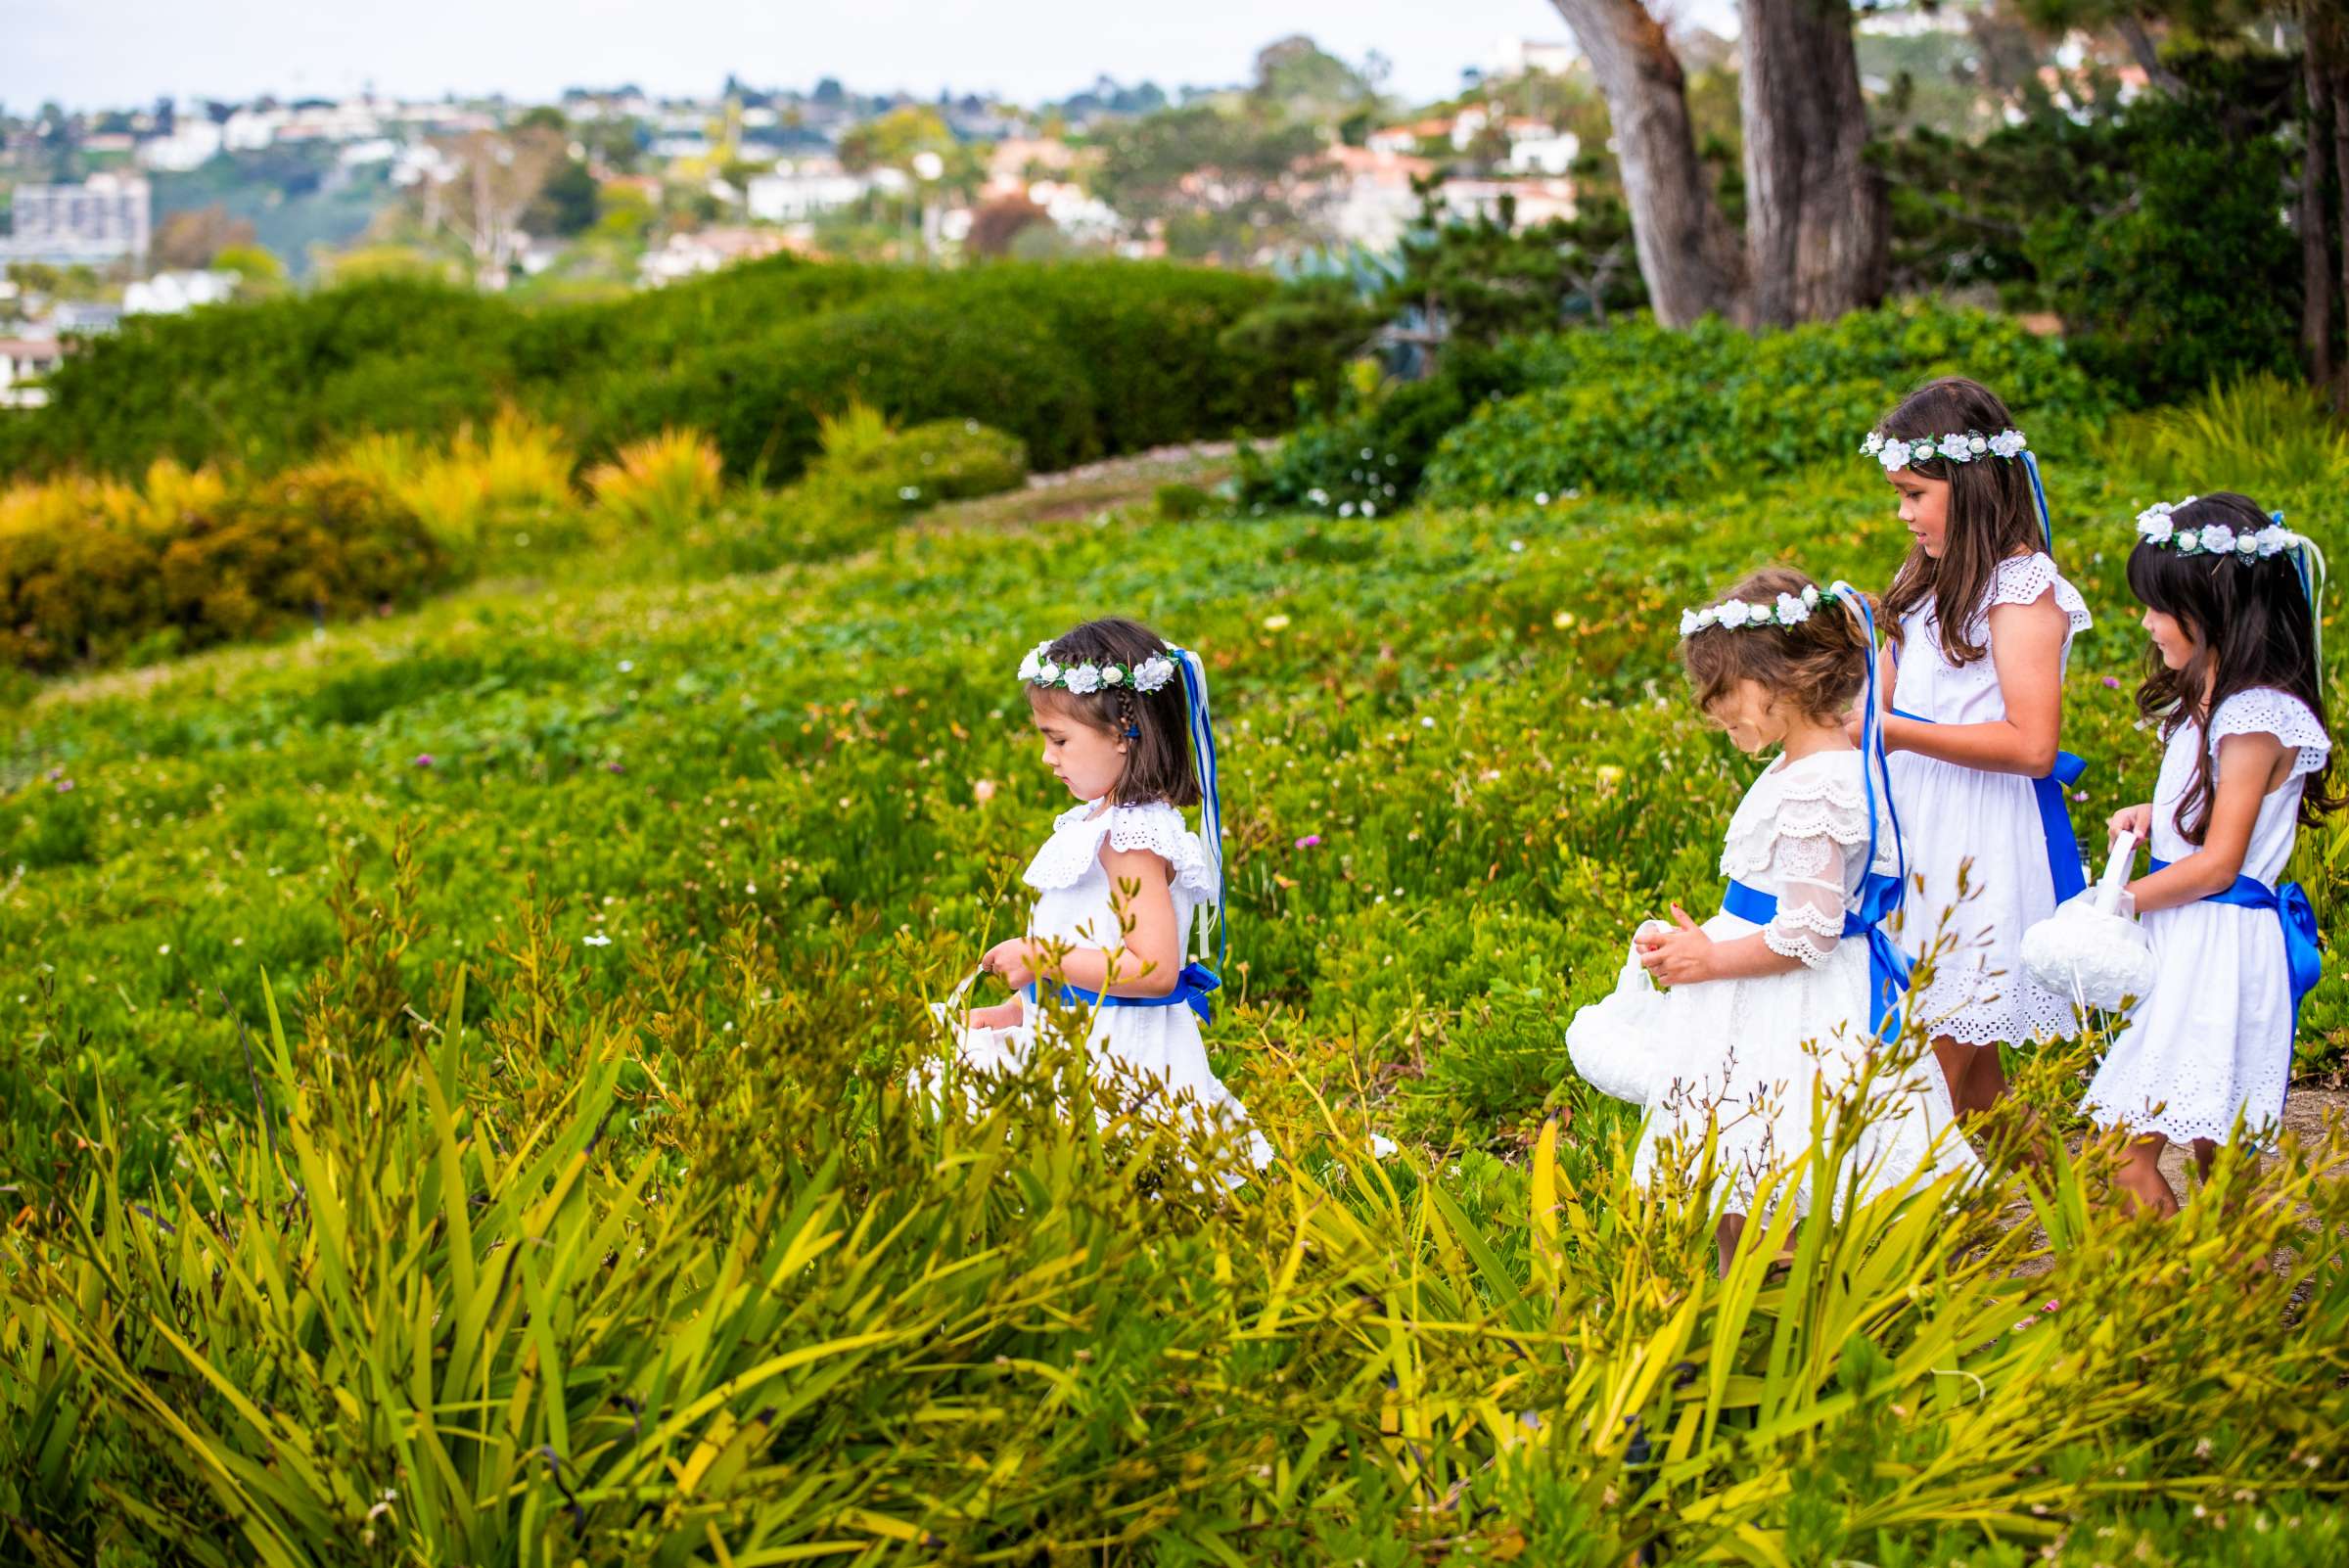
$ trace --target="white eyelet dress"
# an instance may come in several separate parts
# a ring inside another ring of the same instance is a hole
[[[1647,1107],[1635,1160],[1635,1177],[1645,1185],[1669,1150],[1694,1167],[1710,1121],[1716,1135],[1716,1199],[1743,1214],[1765,1170],[1805,1158],[1813,1140],[1813,1078],[1832,1096],[1848,1084],[1872,1045],[1868,944],[1840,932],[1868,870],[1866,803],[1860,752],[1839,750],[1776,762],[1757,779],[1731,818],[1720,864],[1724,875],[1777,899],[1777,912],[1765,927],[1724,910],[1702,926],[1718,942],[1761,934],[1772,951],[1801,960],[1802,967],[1781,974],[1655,988],[1633,952],[1612,994],[1578,1011],[1567,1030],[1568,1050],[1578,1072],[1601,1091]],[[1930,1176],[1974,1168],[1972,1153],[1954,1130],[1946,1085],[1929,1061],[1874,1086],[1878,1115],[1857,1151],[1865,1192],[1882,1191],[1927,1170]],[[1874,871],[1898,873],[1893,828],[1880,800]],[[1807,1178],[1792,1195],[1799,1210],[1810,1207]]]
[[[2174,1141],[2227,1141],[2239,1112],[2250,1134],[2276,1123],[2282,1111],[2291,1064],[2294,1019],[2282,928],[2277,912],[2204,900],[2145,913],[2141,922],[2153,947],[2156,981],[2101,1063],[2080,1109],[2098,1126],[2164,1134]],[[2298,751],[2290,778],[2263,798],[2240,872],[2273,888],[2291,856],[2306,776],[2324,765],[2330,742],[2313,712],[2295,696],[2270,688],[2253,688],[2225,699],[2208,727],[2211,747],[2232,734],[2269,733]],[[2176,862],[2198,851],[2178,829],[2177,812],[2192,780],[2204,726],[2189,720],[2180,725],[2167,742],[2155,792],[2150,848],[2155,858]]]
[[[1098,801],[1074,807],[1056,819],[1053,834],[1032,860],[1023,878],[1036,892],[1027,935],[1086,947],[1117,947],[1123,943],[1102,848],[1148,851],[1167,861],[1176,928],[1187,942],[1201,905],[1216,902],[1220,892],[1202,843],[1174,807],[1164,803],[1103,807]],[[1093,1060],[1113,1059],[1155,1083],[1166,1106],[1176,1107],[1187,1096],[1206,1115],[1233,1128],[1248,1124],[1244,1105],[1211,1071],[1197,1014],[1188,1004],[1094,1008],[1086,1045]],[[1252,1161],[1260,1169],[1273,1157],[1271,1147],[1253,1130],[1249,1134]],[[1028,1035],[1042,1016],[1033,1001],[1019,1034]]]
[[[1902,750],[1888,758],[1893,797],[1909,838],[1911,886],[1892,929],[1912,958],[1938,941],[1956,943],[1937,959],[1930,985],[1911,995],[1912,1013],[1933,1033],[1972,1045],[2068,1038],[2078,1033],[2072,1003],[2030,983],[2018,960],[2021,933],[2053,913],[2057,900],[2034,781],[2021,775],[1979,770]],[[2007,715],[1989,645],[1988,616],[1994,606],[2031,604],[2050,594],[2069,619],[2060,658],[2067,663],[2072,638],[2093,623],[2085,602],[2045,552],[2002,561],[1967,639],[1986,649],[1983,659],[1954,666],[1941,646],[1939,623],[1930,600],[1903,620],[1893,708],[1941,724],[1973,724],[2003,720]]]

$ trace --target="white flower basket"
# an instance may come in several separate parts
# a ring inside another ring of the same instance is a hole
[[[2146,995],[2154,977],[2154,962],[2148,939],[2137,921],[2119,912],[2119,900],[2133,864],[2138,839],[2133,833],[2116,838],[2097,886],[2060,905],[2052,916],[2026,930],[2019,948],[2022,967],[2032,981],[2087,1009],[2118,1011],[2127,1000]]]

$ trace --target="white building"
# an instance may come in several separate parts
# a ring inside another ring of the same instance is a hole
[[[145,254],[152,237],[151,191],[144,176],[108,171],[94,174],[78,185],[19,185],[14,196],[14,235],[0,244],[0,258],[63,265],[83,264],[101,265]]]
[[[224,302],[233,298],[239,279],[232,272],[179,270],[159,272],[150,279],[131,282],[124,288],[123,314],[179,314],[201,305]]]
[[[1335,238],[1381,253],[1391,250],[1418,218],[1422,203],[1412,188],[1412,179],[1429,177],[1436,169],[1435,162],[1397,152],[1340,146],[1329,151],[1331,192],[1322,218]]]
[[[231,152],[264,150],[275,142],[288,117],[284,111],[241,108],[232,113],[221,128],[224,148]]]
[[[1543,131],[1529,133],[1521,138],[1512,133],[1506,164],[1512,173],[1562,176],[1570,173],[1580,151],[1579,137],[1570,132],[1548,130],[1546,126]]]
[[[136,158],[142,166],[158,171],[186,172],[201,166],[222,151],[224,139],[221,126],[199,115],[180,114],[175,119],[173,131],[168,135],[152,138],[140,144]]]
[[[1538,70],[1553,74],[1562,73],[1574,67],[1581,58],[1580,48],[1572,42],[1550,42],[1504,38],[1496,44],[1485,66],[1486,76],[1493,78],[1512,78]]]
[[[47,403],[47,391],[40,381],[63,360],[64,347],[57,340],[0,337],[0,408],[37,408]]]
[[[714,228],[692,233],[673,233],[663,247],[647,252],[639,263],[640,282],[655,288],[698,274],[714,272],[733,264],[769,255],[788,248],[785,239],[772,231],[741,228]]]
[[[1561,178],[1518,179],[1456,178],[1445,181],[1438,192],[1445,209],[1454,219],[1497,218],[1503,197],[1513,200],[1515,224],[1521,228],[1556,218],[1571,220],[1576,214],[1575,182]]]
[[[852,205],[873,187],[863,176],[850,174],[829,161],[808,160],[795,164],[779,164],[774,171],[753,177],[747,183],[746,204],[751,218],[761,222],[784,223],[805,221],[819,213]]]

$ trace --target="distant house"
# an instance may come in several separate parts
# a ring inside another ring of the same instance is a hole
[[[749,215],[755,220],[771,223],[799,222],[853,204],[873,188],[873,182],[864,176],[848,173],[830,160],[806,160],[749,179],[745,196]]]
[[[101,265],[144,255],[152,238],[151,191],[147,179],[135,173],[96,173],[80,184],[21,185],[16,190],[13,203],[14,234],[0,244],[0,260],[33,261],[57,265]]]
[[[1454,219],[1497,218],[1504,198],[1513,203],[1515,224],[1522,227],[1559,218],[1570,220],[1576,215],[1576,185],[1570,178],[1509,179],[1454,178],[1446,180],[1438,190],[1445,211]]]
[[[664,246],[647,252],[638,264],[640,279],[647,287],[658,287],[699,274],[714,272],[726,266],[770,255],[790,247],[786,237],[771,230],[741,228],[712,228],[692,233],[671,235]]]
[[[56,340],[0,337],[0,408],[38,408],[47,402],[47,392],[40,382],[63,361],[66,346]]]
[[[1323,179],[1328,191],[1325,221],[1336,238],[1381,253],[1393,247],[1418,217],[1421,202],[1411,187],[1413,180],[1431,177],[1438,166],[1431,161],[1395,152],[1341,146],[1328,150]]]
[[[185,313],[196,306],[224,302],[233,298],[239,279],[233,272],[179,270],[160,272],[148,279],[131,282],[125,288],[122,311],[125,315]]]
[[[168,135],[154,137],[140,144],[136,158],[143,166],[157,171],[188,172],[202,165],[222,152],[224,141],[221,125],[200,115],[183,114],[175,119],[173,129]]]
[[[124,312],[120,305],[95,301],[59,301],[51,307],[49,326],[55,333],[93,336],[111,332],[116,329]]]
[[[1551,74],[1563,74],[1577,65],[1581,58],[1581,50],[1572,42],[1546,42],[1519,39],[1503,39],[1496,45],[1486,65],[1486,75],[1497,79],[1516,77],[1537,70]]]

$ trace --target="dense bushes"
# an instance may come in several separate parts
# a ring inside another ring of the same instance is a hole
[[[1422,460],[1429,496],[1449,503],[1526,498],[1593,489],[1676,496],[1727,479],[1746,482],[1849,454],[1874,419],[1915,383],[1942,373],[1971,374],[1998,389],[2042,446],[2103,417],[2111,394],[2074,364],[2060,342],[2033,337],[2007,318],[1913,305],[1854,314],[1836,322],[1753,337],[1717,322],[1672,332],[1645,320],[1515,341],[1493,355],[1466,355],[1426,382],[1397,386],[1357,385],[1333,417],[1305,423],[1278,461],[1249,474],[1249,500],[1339,508],[1370,498],[1382,511],[1412,493]]]
[[[444,436],[509,405],[561,426],[588,462],[673,425],[711,432],[732,476],[787,482],[816,449],[816,420],[857,397],[903,421],[978,417],[1022,438],[1037,465],[1053,468],[1104,453],[1284,425],[1297,382],[1327,383],[1342,346],[1275,330],[1230,333],[1279,293],[1266,278],[1149,263],[995,264],[957,273],[782,261],[756,264],[625,301],[527,312],[502,300],[414,282],[372,282],[278,301],[135,321],[71,357],[56,376],[50,407],[0,424],[0,477],[62,472],[135,473],[158,455],[279,468],[368,431]]]
[[[1449,437],[1428,474],[1429,495],[1454,501],[1517,499],[1579,488],[1682,495],[1726,480],[1743,484],[1854,453],[1861,435],[1911,386],[1939,374],[1963,373],[1994,386],[2043,446],[2109,406],[2109,397],[2071,363],[2059,342],[2034,338],[2005,318],[1911,306],[1855,314],[1829,324],[1753,337],[1716,323],[1677,333],[1647,323],[1530,341],[1518,351],[1531,392],[1486,409]]]
[[[99,511],[0,534],[0,660],[36,670],[140,653],[161,654],[261,634],[297,618],[350,616],[410,598],[443,578],[448,561],[414,514],[351,480],[296,473],[247,489],[226,489],[211,506],[181,513],[162,528],[143,528]]]

